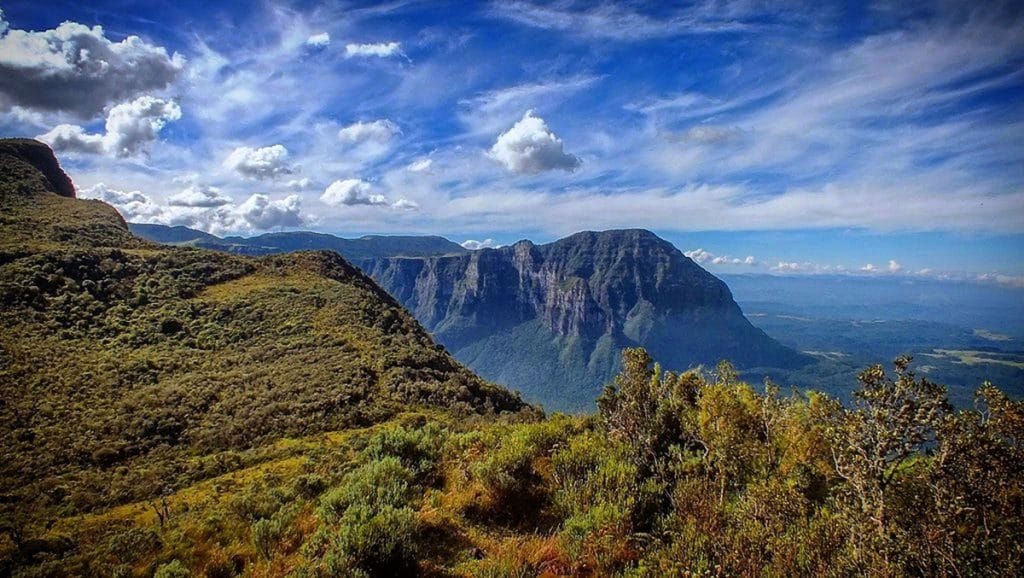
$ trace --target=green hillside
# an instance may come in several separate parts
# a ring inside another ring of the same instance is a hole
[[[0,215],[0,324],[0,416],[2,511],[5,525],[24,533],[51,516],[68,516],[155,497],[266,459],[280,439],[368,426],[409,410],[437,408],[456,415],[532,414],[516,395],[482,381],[452,359],[405,311],[363,274],[332,252],[307,252],[256,259],[204,250],[158,246],[132,236],[117,211],[102,202],[73,199],[74,191],[53,185],[63,175],[47,146],[27,141],[0,141]]]
[[[254,258],[189,248],[155,246],[131,236],[117,213],[102,203],[75,200],[49,150],[34,143],[0,141],[1,215],[0,304],[0,576],[26,577],[433,577],[1018,576],[1024,573],[1024,404],[985,384],[976,392],[977,409],[953,411],[942,386],[916,376],[908,359],[898,359],[892,372],[875,365],[862,372],[849,407],[817,393],[783,395],[769,382],[762,390],[743,383],[727,362],[710,371],[664,372],[643,348],[620,351],[620,370],[599,396],[596,415],[544,417],[507,391],[486,383],[458,364],[378,286],[335,253],[309,252]]]

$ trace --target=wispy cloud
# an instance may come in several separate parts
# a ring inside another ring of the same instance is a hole
[[[667,17],[658,18],[638,11],[619,3],[599,3],[577,10],[568,2],[558,2],[542,4],[522,1],[495,2],[490,10],[494,16],[507,19],[522,25],[572,34],[587,38],[621,41],[632,41],[676,36],[686,34],[702,34],[746,30],[754,25],[745,19],[751,15],[729,10],[717,11],[712,7],[699,6],[689,10],[681,10]]]

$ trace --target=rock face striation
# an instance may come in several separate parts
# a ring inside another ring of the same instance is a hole
[[[458,358],[485,377],[514,388],[554,409],[579,409],[588,407],[617,368],[621,347],[644,346],[669,368],[681,369],[728,359],[742,368],[801,366],[807,358],[781,345],[748,322],[724,282],[704,270],[668,242],[643,229],[581,233],[541,246],[524,240],[510,246],[452,255],[417,258],[397,257],[356,260],[361,267],[404,306]]]

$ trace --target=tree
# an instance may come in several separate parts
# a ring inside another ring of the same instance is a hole
[[[874,522],[879,532],[883,532],[886,522],[886,496],[906,461],[934,441],[936,429],[951,412],[944,388],[923,378],[917,379],[909,367],[912,359],[906,355],[894,360],[896,379],[888,377],[880,364],[870,367],[857,376],[862,388],[855,393],[854,409],[838,412],[832,430],[834,464],[838,475],[847,481],[860,506],[860,510]]]
[[[630,348],[622,351],[623,369],[605,389],[597,402],[601,422],[609,435],[630,445],[634,450],[634,459],[644,474],[666,473],[671,446],[678,446],[682,449],[700,448],[706,453],[706,447],[697,435],[692,419],[692,410],[704,381],[697,373],[674,374],[662,372],[643,348]]]

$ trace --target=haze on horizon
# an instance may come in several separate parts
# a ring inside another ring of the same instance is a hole
[[[80,195],[110,201],[130,221],[188,226],[221,235],[309,229],[338,234],[439,234],[474,247],[509,243],[524,237],[543,242],[583,229],[650,228],[714,272],[827,273],[976,280],[1024,286],[1024,13],[1019,2],[872,2],[861,7],[815,3],[609,3],[515,1],[487,3],[260,3],[217,7],[204,3],[0,3],[0,135],[37,137],[51,144],[76,181]]]

